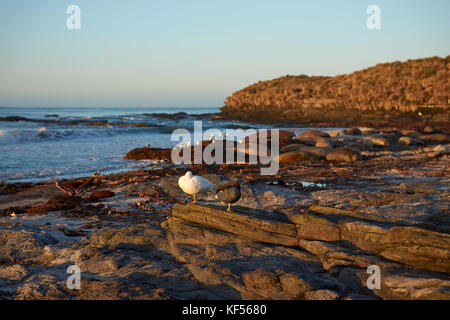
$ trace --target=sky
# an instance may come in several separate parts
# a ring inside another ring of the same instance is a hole
[[[450,56],[450,1],[446,0],[309,0],[125,0],[0,0],[0,106],[7,107],[116,107],[220,107],[232,93],[260,80],[268,80],[288,74],[333,75],[353,72],[379,63],[435,56]],[[69,16],[65,11],[69,5],[77,5],[81,10],[81,30],[69,30],[65,24]],[[370,15],[365,11],[369,5],[378,5],[381,13],[381,30],[369,30],[365,24]]]

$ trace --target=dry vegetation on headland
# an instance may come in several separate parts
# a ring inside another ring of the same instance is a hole
[[[440,132],[431,126],[418,131],[406,130],[352,128],[327,134],[313,130],[295,137],[286,130],[281,135],[283,153],[280,159],[280,171],[274,176],[261,176],[259,165],[197,165],[178,167],[169,164],[125,173],[102,175],[55,182],[0,184],[0,299],[446,299],[450,299],[450,251],[449,128]],[[228,214],[212,195],[201,196],[199,205],[186,204],[191,199],[178,188],[177,179],[189,169],[215,183],[237,180],[241,185],[242,197]],[[78,265],[82,272],[81,290],[69,290],[66,285],[68,265]],[[368,290],[366,268],[377,264],[381,271],[381,289]],[[141,159],[145,155],[162,159],[165,151],[145,148],[134,153]]]
[[[438,121],[449,121],[450,91],[450,55],[445,58],[435,57],[408,61],[379,64],[373,67],[352,73],[333,77],[313,76],[309,77],[305,75],[295,76],[286,76],[267,81],[260,81],[236,92],[225,100],[225,105],[221,110],[224,118],[255,122],[279,122],[308,123],[312,121],[364,121],[375,122],[386,117],[397,119],[421,120],[419,112],[429,120]]]

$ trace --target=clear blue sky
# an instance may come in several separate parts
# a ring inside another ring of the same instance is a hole
[[[183,107],[222,106],[224,99],[235,91],[259,80],[267,80],[287,74],[332,75],[347,73],[383,62],[433,56],[445,57],[450,54],[450,0],[324,0],[320,1],[282,0],[97,0],[0,0],[0,106],[136,106]],[[66,28],[66,7],[76,3],[81,9],[81,30],[71,31]],[[368,30],[366,8],[373,3],[381,8],[381,30]]]

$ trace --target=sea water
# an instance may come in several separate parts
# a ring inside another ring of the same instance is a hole
[[[135,161],[122,159],[133,148],[143,147],[148,143],[151,147],[172,148],[178,143],[171,141],[172,131],[182,128],[194,133],[194,121],[202,120],[202,131],[214,128],[224,133],[227,128],[237,128],[272,129],[278,127],[229,121],[213,121],[211,116],[198,117],[194,115],[219,113],[219,108],[128,108],[121,107],[109,108],[65,108],[61,107],[47,108],[11,108],[0,107],[0,117],[20,116],[32,121],[0,121],[0,181],[12,182],[47,181],[53,177],[57,179],[66,179],[91,175],[99,170],[105,174],[137,169],[143,166],[151,165],[153,161]],[[174,117],[159,116],[155,114],[175,114],[183,111],[188,116]],[[110,125],[85,125],[84,121],[100,122],[107,121]],[[298,133],[302,132],[310,128],[286,128]],[[134,124],[145,124],[149,127],[125,126]],[[325,132],[336,128],[323,128]]]
[[[178,128],[192,128],[195,119],[189,116],[179,120],[168,119],[148,115],[154,113],[174,113],[183,112],[190,114],[217,113],[219,108],[64,108],[0,108],[0,117],[15,116],[25,117],[34,121],[0,121],[0,181],[12,182],[17,181],[42,181],[49,180],[53,177],[58,179],[88,176],[99,170],[103,173],[109,173],[140,168],[144,162],[124,160],[124,155],[130,150],[137,147],[144,147],[147,143],[151,146],[168,148],[174,145],[170,138],[172,131]],[[151,127],[123,127],[115,125],[110,126],[100,125],[70,124],[66,122],[79,120],[94,121],[106,120],[110,123],[121,123],[125,124],[146,123]],[[204,121],[204,126],[227,126],[226,122],[219,122]]]

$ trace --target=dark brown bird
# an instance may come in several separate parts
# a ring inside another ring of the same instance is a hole
[[[229,182],[221,185],[216,188],[216,198],[221,201],[222,204],[228,204],[228,207],[227,211],[230,212],[230,208],[231,204],[237,202],[241,197],[240,187],[239,183],[235,182]]]

